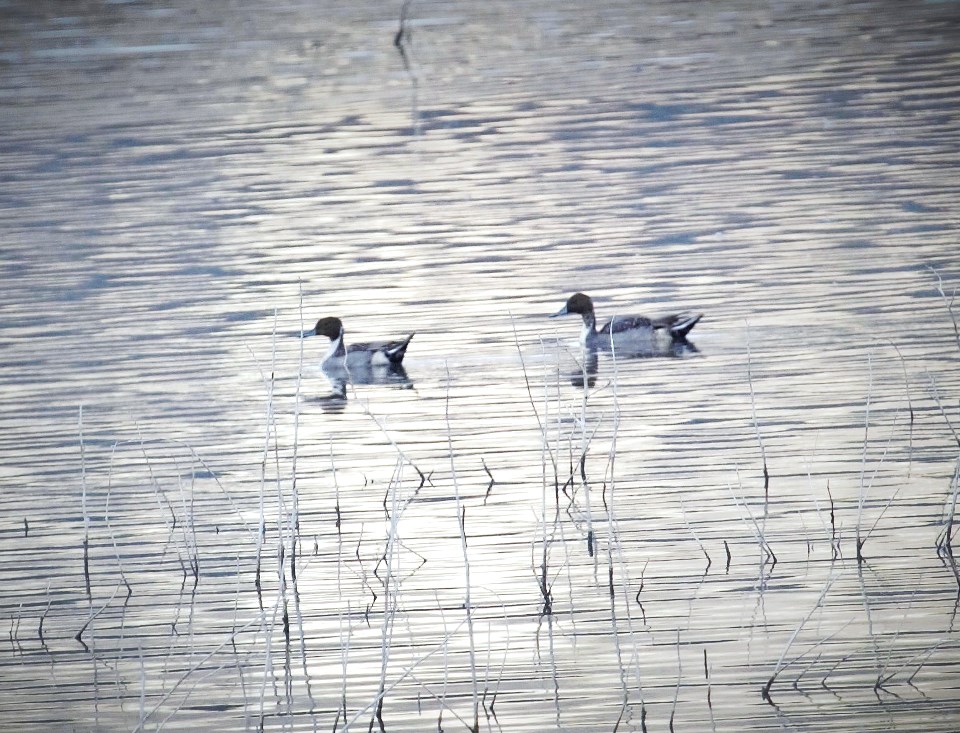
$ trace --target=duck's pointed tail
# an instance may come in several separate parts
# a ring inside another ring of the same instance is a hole
[[[685,341],[688,334],[699,321],[702,317],[702,314],[684,314],[675,316],[669,326],[669,329],[675,341]]]
[[[411,333],[405,340],[394,342],[389,345],[383,350],[391,364],[400,364],[404,358],[406,350],[415,333]]]

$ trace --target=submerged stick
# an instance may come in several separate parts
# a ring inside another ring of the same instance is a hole
[[[413,74],[406,49],[406,46],[410,43],[411,35],[407,27],[407,13],[412,0],[404,0],[400,10],[399,23],[399,27],[394,37],[393,45],[397,48],[403,62],[405,71],[410,75],[412,83],[416,84],[416,78]]]
[[[707,685],[707,694],[706,698],[709,709],[712,711],[712,686],[709,669],[707,649],[705,646],[703,652],[703,660],[704,674]]]
[[[686,527],[697,543],[701,551],[706,558],[707,564],[704,570],[704,576],[708,573],[712,563],[712,561],[706,549],[695,531],[687,519],[686,511],[683,499],[681,497],[681,514],[682,520]],[[729,549],[728,551],[728,558],[729,556]]]
[[[830,488],[829,478],[826,483],[826,489],[830,505],[830,521],[831,535],[832,559],[835,560],[840,556],[840,542],[836,532],[836,526],[835,503]]]
[[[496,482],[492,474],[487,466],[483,457],[481,455],[481,464],[489,479],[489,483],[486,490],[483,503],[485,505],[489,497]]]
[[[45,608],[39,619],[38,628],[38,639],[45,648],[45,641],[43,631],[44,622],[52,604],[52,599],[50,595],[50,583],[48,580],[46,588],[47,603]]]

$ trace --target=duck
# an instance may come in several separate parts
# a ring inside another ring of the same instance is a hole
[[[349,369],[373,367],[400,367],[407,348],[415,333],[412,333],[404,339],[389,341],[370,342],[345,345],[342,321],[335,317],[325,317],[318,320],[313,330],[304,332],[303,336],[318,335],[330,339],[330,346],[321,363],[325,369],[344,367]]]
[[[683,313],[654,318],[642,316],[616,316],[597,331],[594,306],[591,298],[583,293],[577,292],[568,298],[563,308],[549,317],[553,318],[573,314],[581,315],[583,323],[580,338],[582,346],[595,349],[599,348],[616,349],[622,345],[628,348],[654,351],[687,344],[687,335],[701,319],[702,314]]]

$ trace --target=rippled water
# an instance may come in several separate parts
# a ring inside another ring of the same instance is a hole
[[[957,488],[960,356],[953,291],[958,285],[958,3],[879,3],[601,3],[588,11],[574,3],[409,3],[398,54],[399,4],[120,3],[73,7],[44,2],[0,7],[0,106],[2,566],[6,643],[0,657],[0,722],[15,730],[302,729],[463,730],[515,731],[680,730],[953,731],[959,726],[956,624],[960,578],[944,540]],[[575,289],[594,295],[599,314],[704,311],[682,358],[584,360],[575,319],[547,320]],[[325,344],[293,337],[323,314],[343,317],[349,341],[415,334],[400,376],[361,380],[336,399],[319,363]]]

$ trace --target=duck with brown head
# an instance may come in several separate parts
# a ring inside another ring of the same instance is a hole
[[[584,346],[591,348],[619,349],[623,347],[628,351],[647,344],[650,351],[667,350],[676,344],[685,344],[687,335],[700,319],[703,314],[677,314],[654,318],[642,316],[616,316],[598,330],[596,326],[596,318],[591,297],[579,292],[570,296],[561,310],[551,315],[550,318],[573,314],[580,315],[583,323],[580,340]]]
[[[319,319],[313,331],[304,332],[303,336],[318,335],[330,339],[330,346],[322,361],[322,366],[327,369],[333,368],[384,367],[401,365],[407,348],[414,334],[400,340],[357,343],[347,346],[344,342],[344,331],[341,320],[335,317],[327,317]]]

